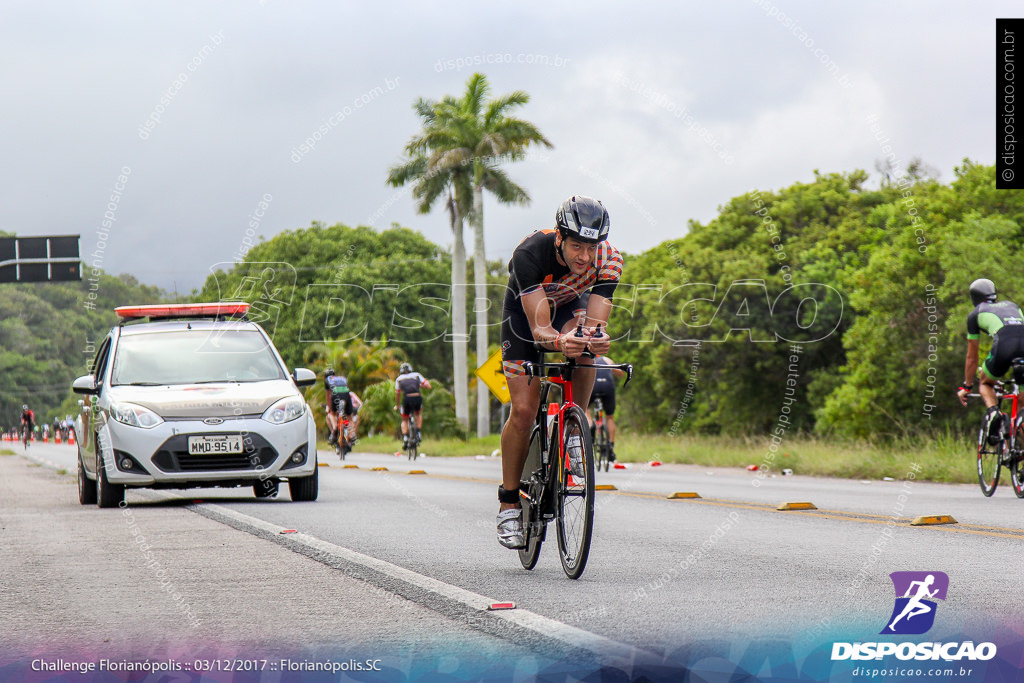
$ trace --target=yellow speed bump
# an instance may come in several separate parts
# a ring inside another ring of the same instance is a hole
[[[424,470],[412,470],[407,473],[410,475],[424,475],[428,473]]]
[[[371,471],[388,471],[388,467],[379,466],[381,467],[375,467],[371,468]]]
[[[321,462],[317,463],[319,467],[330,467],[330,464],[325,462]]]
[[[358,465],[352,464],[347,464],[342,467],[345,469],[358,469],[359,467]]]
[[[698,493],[694,492],[675,492],[668,496],[668,499],[698,499],[702,498]]]
[[[779,505],[776,509],[779,511],[802,510],[816,510],[817,508],[812,502],[786,502]]]
[[[959,522],[949,515],[935,515],[931,516],[917,516],[911,523],[912,526],[934,525],[949,524],[956,524]]]
[[[595,488],[596,491],[616,491],[618,490],[615,485],[607,484],[603,484],[599,485],[596,485]]]

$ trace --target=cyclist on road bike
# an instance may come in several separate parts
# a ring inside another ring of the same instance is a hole
[[[395,387],[395,407],[397,411],[401,405],[403,449],[408,448],[409,428],[409,418],[415,416],[417,429],[422,432],[422,403],[421,388],[431,389],[430,382],[418,372],[414,372],[412,366],[406,361],[400,365],[400,375],[396,378]]]
[[[338,426],[342,416],[354,414],[351,393],[348,387],[347,378],[342,375],[337,375],[333,369],[326,369],[324,384],[326,392],[327,414],[327,422],[330,432],[327,442],[332,445],[337,444],[338,434]]]
[[[977,279],[970,286],[970,296],[975,307],[967,317],[967,335],[968,343],[965,366],[965,381],[958,389],[958,396],[962,405],[966,405],[968,393],[974,389],[974,380],[979,364],[980,331],[984,331],[992,337],[992,344],[990,352],[981,367],[981,373],[978,390],[987,407],[983,422],[989,443],[995,446],[1002,438],[1002,422],[994,385],[999,378],[1006,374],[1015,358],[1024,357],[1024,313],[1018,305],[1007,300],[997,302],[995,283],[987,279]]]
[[[614,414],[616,406],[615,378],[625,376],[625,371],[618,369],[607,369],[600,366],[605,365],[615,365],[613,361],[606,356],[595,357],[595,377],[593,391],[591,397],[591,404],[596,399],[601,399],[608,432],[609,447],[611,448],[610,460],[615,461],[614,445],[616,434],[616,425],[614,419]],[[592,436],[594,428],[593,417],[588,409],[587,416],[591,426]]]
[[[578,195],[565,200],[556,212],[556,228],[532,232],[517,246],[509,262],[510,275],[503,306],[501,337],[503,368],[511,398],[511,412],[501,434],[502,480],[498,493],[500,506],[497,518],[497,534],[500,545],[512,549],[523,548],[525,543],[519,488],[527,454],[531,429],[539,407],[540,381],[529,382],[523,364],[538,361],[541,353],[534,346],[535,341],[547,349],[560,352],[582,365],[592,365],[592,360],[581,355],[588,350],[597,356],[608,351],[610,338],[606,332],[594,337],[597,325],[606,326],[611,307],[610,299],[621,276],[623,261],[619,251],[607,242],[610,222],[608,212],[600,202],[590,197]],[[588,406],[595,371],[588,369],[573,374],[573,397],[580,406]],[[578,477],[582,474],[582,455],[570,450],[570,467]],[[585,314],[584,336],[576,337],[577,317]]]
[[[35,418],[34,413],[27,404],[23,404],[22,408],[21,421],[23,432],[23,439],[26,432],[30,439],[35,427]]]

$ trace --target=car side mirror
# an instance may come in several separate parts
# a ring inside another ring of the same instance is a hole
[[[92,395],[99,393],[94,375],[87,375],[76,378],[71,386],[74,393]]]
[[[311,386],[317,382],[315,373],[308,369],[304,368],[296,368],[293,373],[293,382],[299,387]]]

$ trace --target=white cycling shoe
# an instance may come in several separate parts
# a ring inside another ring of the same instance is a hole
[[[525,537],[523,525],[521,520],[522,512],[521,508],[514,508],[500,511],[497,516],[497,534],[499,543],[503,546],[510,549],[520,549],[525,547]]]

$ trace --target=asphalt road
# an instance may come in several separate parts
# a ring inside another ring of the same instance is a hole
[[[351,454],[344,470],[335,455],[321,452],[320,499],[314,503],[291,503],[285,486],[277,499],[256,501],[248,489],[128,493],[129,509],[152,525],[172,514],[179,529],[198,524],[237,545],[244,557],[236,571],[297,561],[296,570],[322,580],[301,599],[307,609],[334,598],[342,587],[365,591],[350,598],[361,614],[389,613],[388,604],[408,605],[422,619],[423,632],[415,618],[389,630],[379,624],[353,641],[365,643],[458,642],[465,652],[502,650],[509,641],[523,645],[530,655],[555,658],[604,652],[607,657],[669,657],[692,664],[717,657],[737,661],[741,644],[784,638],[800,656],[830,640],[875,639],[893,610],[894,588],[887,574],[896,571],[942,571],[950,575],[949,593],[929,636],[935,639],[971,636],[976,642],[1024,623],[1024,604],[1007,589],[1007,578],[1015,575],[1024,537],[1024,500],[1016,499],[1007,485],[989,500],[981,496],[978,486],[921,483],[910,453],[901,480],[867,482],[793,476],[760,478],[748,471],[668,465],[602,472],[597,483],[616,485],[618,491],[598,492],[595,537],[586,573],[571,582],[562,574],[552,528],[536,570],[523,571],[516,555],[495,542],[497,458],[427,458],[414,463],[389,455]],[[297,597],[286,595],[268,602],[255,593],[218,622],[228,633],[259,623],[269,636],[279,627],[302,643],[302,624],[287,625]],[[78,520],[122,514],[77,506],[72,485],[38,492],[36,499]],[[206,544],[188,548],[189,541],[168,531],[163,545],[217,562],[224,589],[243,589],[231,582],[233,560]],[[32,456],[68,470],[64,483],[74,482],[74,447],[35,444]],[[490,601],[515,601],[517,608],[497,621],[480,607]],[[951,515],[958,523],[937,526],[910,526],[910,520],[923,515]],[[24,497],[14,506],[6,495],[1,508],[4,523],[19,517]],[[330,610],[315,624],[340,629],[338,638],[351,639]],[[817,509],[778,511],[787,502],[812,502]],[[700,499],[667,499],[672,492],[698,492]],[[120,543],[126,542],[123,522],[110,532]],[[20,552],[34,553],[34,542]]]

